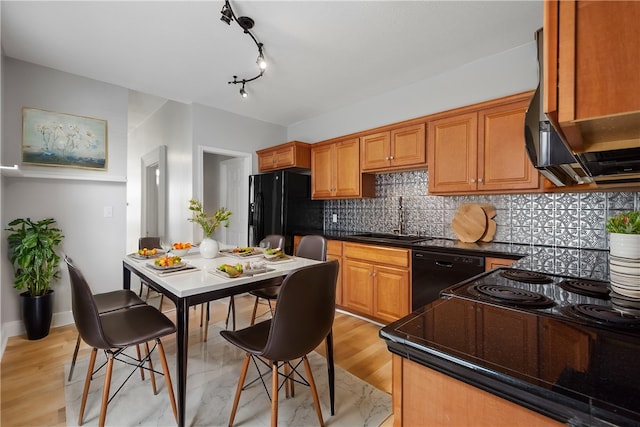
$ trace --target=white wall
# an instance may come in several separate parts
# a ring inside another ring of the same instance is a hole
[[[537,87],[537,56],[535,43],[531,42],[521,46],[468,64],[446,73],[352,105],[314,118],[296,123],[288,128],[287,139],[309,142],[316,142],[340,136],[447,110],[529,90]]]
[[[126,194],[127,108],[127,89],[42,67],[5,57],[2,72],[3,83],[2,100],[3,117],[2,136],[2,163],[21,164],[22,107],[29,107],[105,119],[108,123],[108,172],[63,168],[39,167],[21,167],[28,172],[24,177],[4,176],[1,183],[2,199],[1,223],[4,229],[12,219],[30,216],[33,220],[54,217],[65,236],[60,252],[68,254],[75,260],[89,281],[95,293],[122,288],[121,257],[125,250],[126,224]],[[12,288],[13,272],[6,256],[1,256],[2,323],[5,333],[9,336],[22,333],[22,324],[19,309],[19,292]],[[53,326],[72,323],[68,273],[62,263],[62,279],[53,285],[55,293]],[[113,208],[113,217],[104,217],[104,207]],[[3,231],[1,246],[6,254],[6,232]]]

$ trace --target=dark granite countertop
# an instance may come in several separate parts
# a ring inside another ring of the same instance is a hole
[[[295,234],[320,234],[329,239],[396,247],[401,247],[416,250],[426,250],[467,255],[471,254],[483,256],[518,260],[512,267],[545,273],[609,281],[608,260],[609,250],[583,249],[557,246],[527,245],[511,243],[489,242],[466,243],[461,241],[442,238],[429,238],[425,236],[426,240],[414,243],[384,241],[386,242],[375,242],[369,239],[363,239],[356,236],[354,232],[336,232],[326,233],[316,230],[306,230]]]

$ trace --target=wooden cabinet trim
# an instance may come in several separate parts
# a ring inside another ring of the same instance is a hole
[[[298,141],[292,141],[283,144],[255,151],[258,157],[258,167],[260,172],[296,167],[297,168],[310,169],[311,165],[311,144]]]

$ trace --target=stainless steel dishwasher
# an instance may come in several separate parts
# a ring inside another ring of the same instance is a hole
[[[485,267],[484,257],[453,254],[431,251],[412,250],[412,310],[415,310],[439,298],[440,292],[444,289],[483,272]]]

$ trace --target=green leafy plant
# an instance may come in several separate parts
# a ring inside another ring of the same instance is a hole
[[[55,226],[56,220],[49,218],[34,222],[29,218],[24,219],[16,219],[10,222],[5,230],[11,232],[8,236],[9,258],[13,265],[15,274],[14,287],[19,290],[26,289],[30,296],[40,296],[46,294],[50,287],[52,281],[60,278],[59,263],[61,258],[55,253],[55,248],[61,244],[63,238],[62,231]]]
[[[205,237],[210,237],[221,224],[225,227],[229,227],[229,219],[232,213],[231,211],[223,207],[217,210],[213,216],[211,217],[205,213],[201,202],[195,199],[190,199],[189,210],[193,212],[193,216],[188,221],[196,223],[202,227]]]
[[[633,211],[631,212],[623,212],[609,218],[606,223],[606,230],[611,233],[630,234],[640,234],[640,211]]]

